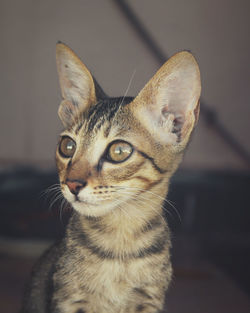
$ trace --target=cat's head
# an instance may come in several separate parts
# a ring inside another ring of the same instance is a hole
[[[57,164],[62,191],[65,197],[72,206],[83,215],[100,216],[115,209],[124,208],[144,194],[160,194],[164,196],[170,176],[176,169],[181,159],[182,153],[188,141],[199,114],[199,101],[201,88],[199,68],[193,56],[188,52],[180,52],[168,60],[158,71],[135,98],[128,97],[112,98],[107,97],[85,66],[70,48],[61,43],[57,43],[57,64],[63,100],[59,108],[59,115],[65,127],[60,138],[56,154]]]

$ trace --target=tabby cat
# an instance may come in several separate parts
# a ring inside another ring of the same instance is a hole
[[[64,196],[74,209],[63,239],[48,250],[35,267],[29,293],[23,308],[23,313],[133,313],[138,312],[151,313],[162,312],[165,293],[171,279],[172,271],[170,259],[170,233],[162,209],[170,178],[177,168],[199,114],[200,80],[199,68],[193,56],[185,51],[176,54],[165,63],[135,98],[129,97],[109,98],[101,89],[86,67],[69,47],[59,41],[56,50],[57,64],[63,100],[59,108],[59,115],[65,128],[60,137],[56,153],[56,158],[61,190]]]

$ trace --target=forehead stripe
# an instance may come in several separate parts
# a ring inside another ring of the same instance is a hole
[[[95,106],[91,107],[88,113],[87,118],[88,125],[87,128],[90,133],[96,126],[99,128],[103,125],[106,120],[109,121],[114,117],[115,113],[119,110],[120,106],[120,102],[119,101],[115,101],[112,99],[106,99],[97,103]]]
[[[119,108],[126,105],[131,102],[134,98],[132,97],[117,97],[115,98],[109,98],[103,99],[98,102],[94,105],[90,107],[90,108],[87,112],[83,112],[83,117],[80,122],[75,131],[76,134],[78,134],[82,127],[85,125],[87,132],[92,132],[95,128],[99,129],[105,122],[106,121],[110,122],[115,115]],[[107,132],[108,134],[108,129]]]

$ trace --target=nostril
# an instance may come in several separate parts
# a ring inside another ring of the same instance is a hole
[[[75,195],[79,195],[78,194],[82,188],[84,188],[87,184],[87,182],[80,180],[73,180],[67,179],[66,183],[71,193]]]

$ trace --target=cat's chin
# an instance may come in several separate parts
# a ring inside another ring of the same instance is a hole
[[[75,203],[71,203],[72,207],[79,213],[82,215],[86,216],[97,217],[103,216],[111,212],[114,208],[110,202],[106,201],[104,201],[108,203],[101,202],[103,203],[97,204],[92,204],[84,202],[78,201],[73,202]]]

